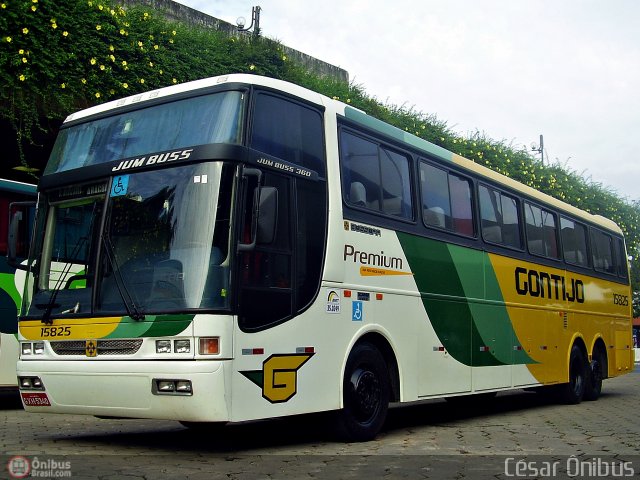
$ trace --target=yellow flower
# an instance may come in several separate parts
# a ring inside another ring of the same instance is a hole
[[[1,5],[0,3],[0,7],[4,9],[6,9],[6,5],[7,4],[3,3]]]
[[[139,80],[141,84],[144,84],[145,82],[146,81],[142,78]]]
[[[19,78],[20,81],[24,81],[26,77],[24,76],[26,75],[20,75]]]
[[[34,6],[31,6],[31,9],[34,13],[37,9],[37,8],[34,4]]]
[[[96,58],[91,58],[90,60],[90,64],[93,65],[95,65],[97,61]]]
[[[66,84],[65,83],[61,83],[60,87],[63,89],[67,88],[66,87]]]
[[[149,62],[149,66],[152,67],[154,66],[153,62]]]
[[[10,43],[12,40],[13,39],[9,36],[8,36],[4,39],[6,39],[6,41]]]
[[[172,81],[175,85],[177,83],[177,79],[175,78],[173,78]]]
[[[159,74],[163,75],[161,74],[163,74],[163,70],[161,70],[163,69],[159,70]]]
[[[56,23],[54,23],[51,25],[53,29],[57,29],[57,27],[58,27]]]
[[[109,57],[113,63],[114,61],[115,63],[115,56],[111,54]]]
[[[84,78],[82,78],[81,81],[84,85],[85,84],[87,83],[87,80]]]
[[[23,55],[24,53],[24,49],[20,49],[19,52],[20,55]]]
[[[26,28],[26,27],[22,29],[22,33],[26,35],[26,33],[27,35],[29,31],[28,28]]]
[[[173,37],[174,36],[178,33],[174,30],[172,32]]]
[[[139,47],[142,47],[143,45],[142,41],[138,41],[138,43],[137,43]]]
[[[119,33],[122,35],[126,35],[124,34],[126,33],[124,29],[120,29]]]
[[[253,71],[256,68],[254,64],[251,64],[249,67],[249,69]]]
[[[123,66],[127,66],[127,62],[123,60],[122,62],[121,62]]]
[[[169,43],[173,44],[174,42],[172,38],[171,40],[170,38]]]
[[[98,6],[99,10],[101,10],[101,12],[104,8],[101,4]]]
[[[95,95],[96,98],[100,98],[101,96],[100,92],[96,92]]]
[[[157,50],[159,49],[159,46],[158,45],[154,45],[154,49]]]
[[[65,31],[61,34],[65,37],[67,37],[69,35],[68,31]]]
[[[122,84],[123,88],[127,89],[128,87],[128,83],[124,83]]]
[[[106,67],[104,65],[100,65],[100,67],[99,67],[101,71],[104,71]]]
[[[286,55],[282,55],[282,60],[285,61],[287,60],[287,56]]]
[[[22,60],[23,63],[27,63],[28,62],[27,58],[23,57]]]
[[[101,30],[102,26],[101,28],[101,25],[96,25],[96,30],[99,30],[97,31]]]
[[[114,52],[115,49],[113,45],[110,45],[109,50],[112,52]]]

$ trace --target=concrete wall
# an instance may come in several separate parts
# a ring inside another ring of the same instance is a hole
[[[205,14],[199,11],[175,2],[171,0],[119,0],[120,3],[126,6],[131,6],[140,5],[149,7],[164,13],[165,17],[170,20],[182,22],[201,27],[212,28],[226,33],[230,35],[238,35],[236,26],[227,22]],[[335,66],[296,50],[288,46],[282,45],[282,49],[288,58],[302,65],[310,71],[320,75],[334,78],[339,81],[348,82],[349,80],[348,72],[340,67]],[[250,21],[250,12],[247,13],[248,20]]]

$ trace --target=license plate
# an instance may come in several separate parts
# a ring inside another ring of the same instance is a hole
[[[21,394],[23,402],[25,406],[51,406],[50,402],[46,393],[26,393],[22,392]]]

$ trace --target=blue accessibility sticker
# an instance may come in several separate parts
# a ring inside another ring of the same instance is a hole
[[[127,194],[128,188],[129,179],[129,175],[118,176],[114,177],[112,184],[110,195],[112,197],[123,196]]]
[[[363,302],[361,301],[353,301],[352,304],[352,320],[355,321],[362,321],[363,319]]]

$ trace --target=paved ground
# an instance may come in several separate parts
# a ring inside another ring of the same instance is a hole
[[[436,401],[391,410],[384,432],[373,442],[348,444],[335,441],[324,416],[310,416],[229,426],[217,431],[195,431],[186,429],[176,422],[137,420],[103,420],[84,416],[27,414],[17,405],[15,396],[3,394],[0,413],[0,478],[13,478],[5,466],[13,456],[23,456],[29,461],[31,473],[60,479],[71,472],[71,478],[103,479],[180,478],[208,479],[281,478],[470,478],[550,478],[583,478],[640,476],[640,368],[631,374],[605,382],[602,397],[596,402],[584,402],[576,406],[557,405],[537,393],[519,391],[500,395],[487,404],[470,403],[461,405]],[[10,463],[15,473],[26,472],[26,464],[19,457]]]

